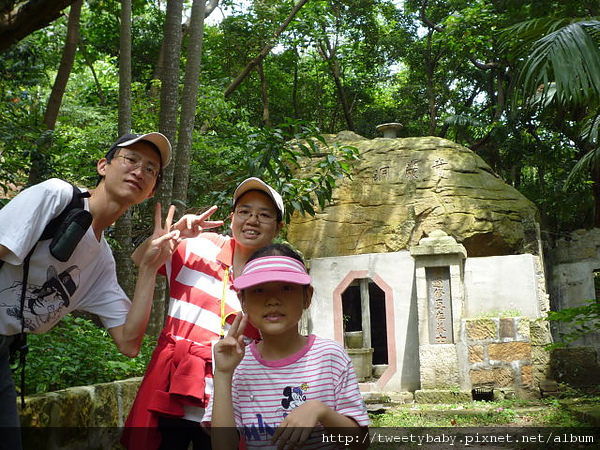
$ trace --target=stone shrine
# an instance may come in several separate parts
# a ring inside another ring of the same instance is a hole
[[[510,390],[528,395],[548,376],[548,356],[542,347],[551,341],[549,329],[543,322],[536,322],[549,308],[535,206],[515,189],[502,181],[478,155],[466,148],[439,137],[403,138],[386,137],[369,140],[348,131],[327,138],[332,142],[358,147],[360,158],[351,180],[346,180],[334,190],[332,203],[313,217],[294,216],[288,228],[288,239],[309,261],[315,296],[304,322],[304,331],[344,342],[344,332],[361,332],[363,348],[349,351],[366,390],[410,392],[417,398],[439,389],[469,393],[477,389]]]

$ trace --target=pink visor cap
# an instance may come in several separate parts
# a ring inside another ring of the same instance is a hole
[[[310,284],[311,278],[303,264],[296,259],[284,256],[268,256],[255,259],[247,263],[243,270],[241,275],[234,280],[234,287],[239,290],[269,282],[287,282],[295,284],[306,285]]]

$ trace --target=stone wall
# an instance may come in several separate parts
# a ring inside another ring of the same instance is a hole
[[[461,328],[462,342],[462,359],[466,361],[464,367],[467,380],[472,388],[507,389],[525,394],[537,391],[541,380],[545,379],[549,374],[549,358],[543,346],[548,343],[549,333],[540,322],[532,322],[528,317],[509,317],[507,318],[485,318],[463,319]]]
[[[592,299],[600,300],[600,227],[589,230],[578,230],[556,241],[554,247],[547,252],[551,270],[549,276],[550,291],[553,310],[558,310],[586,305]],[[576,341],[569,344],[570,346],[593,347],[600,354],[600,332],[591,333]],[[566,324],[557,324],[554,330],[557,340],[560,333],[567,333],[571,331]]]
[[[120,449],[119,439],[122,427],[135,397],[141,378],[133,378],[127,380],[82,387],[75,387],[49,393],[27,396],[25,408],[20,411],[24,448],[30,450],[53,448],[68,449]]]

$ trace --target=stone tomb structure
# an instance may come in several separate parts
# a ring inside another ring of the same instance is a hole
[[[553,311],[568,308],[586,306],[592,301],[600,302],[600,227],[589,230],[577,230],[557,240],[552,247],[546,252],[547,258],[551,262],[548,276]],[[554,380],[575,385],[600,385],[600,330],[589,333],[570,343],[568,348],[554,350],[552,361],[552,369]],[[557,323],[552,327],[555,334],[568,334],[574,330],[564,323]]]
[[[346,331],[362,331],[364,352],[350,351],[357,368],[363,358],[370,359],[372,367],[359,377],[365,390],[424,393],[442,389],[472,393],[472,389],[507,390],[530,393],[548,374],[548,356],[541,347],[551,340],[548,328],[536,319],[544,316],[549,307],[540,247],[536,208],[528,200],[497,177],[485,162],[470,150],[441,138],[381,138],[368,140],[347,131],[329,139],[359,148],[360,158],[353,178],[335,189],[333,202],[314,218],[295,216],[288,227],[288,240],[302,252],[309,261],[316,295],[304,321],[304,330],[343,342]]]

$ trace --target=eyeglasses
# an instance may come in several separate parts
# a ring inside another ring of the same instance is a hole
[[[143,165],[141,158],[133,155],[116,155],[116,157],[122,158],[123,163],[128,170],[135,170],[141,167],[143,176],[149,179],[156,179],[159,174],[159,170],[154,166],[150,164]]]
[[[265,224],[273,223],[277,218],[275,214],[267,211],[253,212],[249,209],[245,208],[240,208],[233,211],[239,219],[243,221],[249,220],[251,216],[255,216],[260,223]]]

